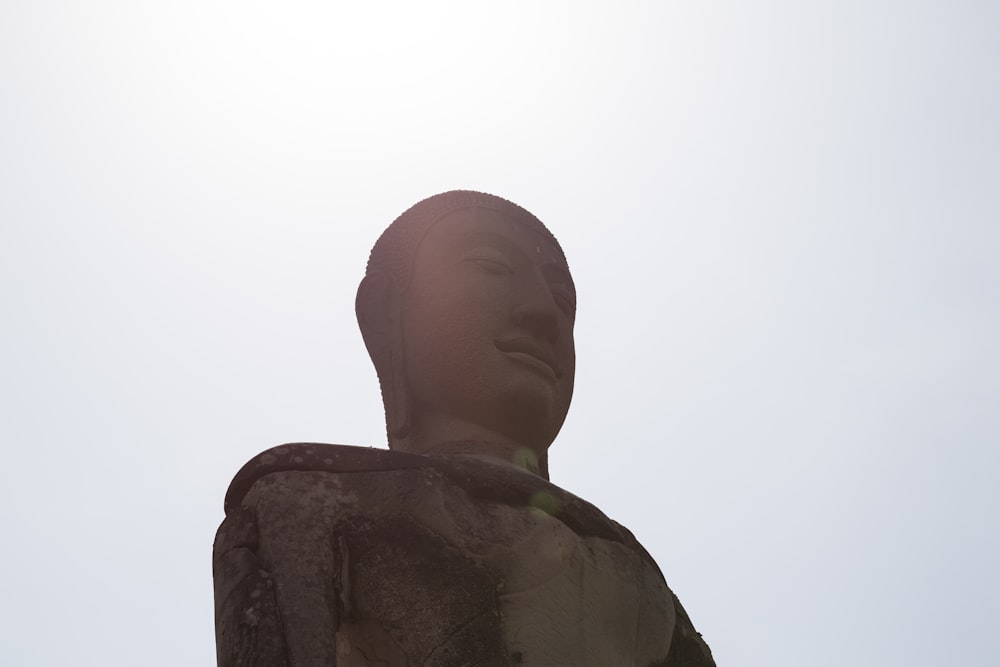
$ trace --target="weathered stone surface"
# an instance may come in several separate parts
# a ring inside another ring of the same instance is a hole
[[[230,515],[220,531],[216,545],[236,543],[228,535],[245,529],[246,517],[254,517],[257,526],[256,565],[270,573],[285,626],[275,637],[311,647],[307,652],[288,649],[289,665],[589,665],[712,664],[706,648],[663,580],[655,564],[630,533],[589,504],[538,477],[512,467],[470,457],[400,456],[397,464],[394,452],[331,445],[301,444],[274,448],[250,461],[233,481]],[[216,567],[217,589],[225,590],[224,578],[242,570]],[[326,461],[337,462],[350,471],[340,472]]]
[[[256,522],[252,509],[244,508],[229,514],[218,531],[215,544],[213,570],[215,584],[217,655],[219,665],[257,667],[286,667],[288,651],[281,622],[281,614],[275,598],[274,581],[256,555]]]

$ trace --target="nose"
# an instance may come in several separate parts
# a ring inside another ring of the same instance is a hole
[[[559,338],[559,324],[558,309],[550,289],[545,280],[533,280],[521,287],[512,314],[514,323],[528,333],[542,340],[554,342]]]

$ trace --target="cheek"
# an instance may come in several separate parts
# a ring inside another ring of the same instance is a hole
[[[403,344],[411,379],[431,391],[451,391],[460,386],[475,386],[481,383],[483,375],[488,375],[496,353],[494,341],[500,328],[496,312],[480,300],[450,291],[438,290],[433,298],[415,299],[413,306],[407,308],[404,315]]]
[[[407,311],[407,317],[413,326],[435,338],[443,340],[472,342],[476,340],[491,341],[498,334],[497,330],[509,312],[509,296],[496,290],[487,290],[458,276],[445,288],[439,287],[430,293],[415,294]]]
[[[415,346],[436,348],[445,347],[469,336],[470,315],[467,311],[459,312],[445,304],[441,304],[441,308],[434,305],[410,311],[407,315],[404,333],[404,342],[412,342]]]

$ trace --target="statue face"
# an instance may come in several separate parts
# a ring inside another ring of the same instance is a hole
[[[575,316],[575,289],[563,256],[550,235],[488,209],[466,209],[450,214],[435,223],[417,249],[411,281],[402,304],[402,342],[406,361],[407,389],[416,425],[424,414],[477,425],[541,454],[556,436],[566,416],[573,389],[575,366],[573,327]]]

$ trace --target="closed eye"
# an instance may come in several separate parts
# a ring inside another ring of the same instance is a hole
[[[472,262],[487,272],[496,275],[508,275],[514,272],[507,258],[501,251],[487,246],[483,246],[470,250],[463,256],[463,260]]]

